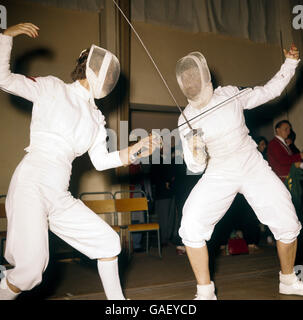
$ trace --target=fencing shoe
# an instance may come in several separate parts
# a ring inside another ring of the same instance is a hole
[[[217,298],[215,294],[215,287],[213,282],[211,280],[211,284],[205,285],[197,285],[197,291],[196,298],[193,300],[217,300]]]
[[[279,288],[279,292],[280,294],[293,295],[302,295],[303,297],[303,282],[298,279],[295,273],[288,275],[283,275],[280,271],[279,275],[280,281]]]

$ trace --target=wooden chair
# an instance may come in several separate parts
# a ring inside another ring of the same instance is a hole
[[[4,260],[4,245],[6,240],[7,228],[7,220],[5,208],[5,204],[6,203],[2,202],[0,204],[0,236],[1,240],[0,245],[0,264],[3,264]],[[2,199],[6,197],[6,195],[0,195],[0,200],[2,197]]]
[[[115,206],[115,201],[113,198],[113,194],[110,192],[84,192],[79,195],[79,199],[82,200],[85,205],[97,214],[100,215],[107,215],[112,214],[114,218],[114,222],[113,223],[109,223],[112,228],[119,234],[121,241],[121,233],[120,226],[118,226],[117,220],[117,216]],[[101,199],[85,200],[82,198],[89,195],[108,195],[110,199]]]
[[[142,211],[146,216],[146,223],[130,224],[126,226],[127,228],[129,245],[129,257],[131,252],[131,232],[147,232],[146,239],[146,253],[149,253],[149,231],[157,231],[158,251],[159,255],[162,259],[160,239],[160,227],[158,223],[150,223],[149,218],[148,201],[146,196],[144,192],[140,190],[128,191],[118,191],[114,193],[115,205],[117,213],[127,213],[138,212]],[[137,193],[141,193],[141,198],[127,198],[117,199],[117,195],[127,193],[132,194]]]

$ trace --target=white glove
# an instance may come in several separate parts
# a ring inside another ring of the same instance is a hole
[[[207,155],[205,142],[203,140],[201,136],[202,135],[191,135],[188,140],[188,143],[189,149],[191,152],[195,161],[200,164],[205,164],[207,160],[208,155]]]
[[[149,156],[154,152],[156,148],[161,148],[162,144],[162,140],[161,136],[157,133],[156,132],[152,132],[148,137],[142,139],[137,143],[131,147],[129,149],[129,158],[131,163],[133,163],[142,158]]]

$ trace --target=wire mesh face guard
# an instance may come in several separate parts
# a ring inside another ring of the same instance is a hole
[[[190,103],[194,104],[194,106],[202,106],[208,103],[213,93],[213,90],[211,82],[211,78],[208,66],[205,57],[199,52],[193,52],[182,58],[177,62],[176,71],[177,80],[180,87],[183,93],[187,98]]]
[[[116,56],[107,50],[102,48],[95,45],[92,45],[89,53],[86,65],[86,76],[92,93],[94,98],[98,99],[102,98],[106,96],[112,91],[116,84],[119,78],[120,72],[120,66],[119,61]]]

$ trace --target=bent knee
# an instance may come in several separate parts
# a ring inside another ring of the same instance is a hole
[[[285,229],[286,228],[281,229],[273,228],[269,227],[274,236],[275,239],[285,244],[290,244],[294,242],[297,238],[299,235],[302,228],[301,224],[298,220],[297,223],[292,224],[289,228]]]
[[[190,215],[187,215],[182,218],[181,225],[179,230],[179,234],[182,239],[182,241],[186,246],[194,248],[200,248],[205,246],[206,242],[210,239],[214,229],[214,226],[211,224],[209,224],[204,221],[192,219]]]
[[[119,255],[121,251],[121,242],[120,237],[113,229],[112,231],[108,237],[107,245],[105,249],[103,246],[100,248],[103,253],[102,255],[97,258],[113,258]]]
[[[113,256],[117,256],[121,251],[121,242],[120,237],[115,231],[114,233],[112,243],[114,253],[115,252],[118,252]]]

